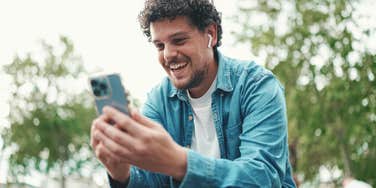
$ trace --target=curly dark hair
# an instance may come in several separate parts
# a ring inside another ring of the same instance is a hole
[[[149,41],[151,40],[150,27],[150,23],[161,20],[166,19],[172,20],[178,16],[186,16],[190,21],[192,25],[197,27],[200,31],[204,31],[205,28],[211,24],[216,24],[217,28],[217,38],[218,40],[215,48],[221,45],[222,32],[221,21],[221,16],[212,3],[209,2],[209,0],[146,0],[144,9],[140,13],[138,17],[139,22],[142,30],[144,34],[148,37]]]

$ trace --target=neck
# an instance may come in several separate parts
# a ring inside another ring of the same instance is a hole
[[[204,95],[208,90],[215,79],[217,74],[218,66],[218,65],[214,58],[212,58],[211,61],[211,63],[209,63],[208,71],[203,81],[196,87],[189,89],[189,93],[192,98],[198,98]]]

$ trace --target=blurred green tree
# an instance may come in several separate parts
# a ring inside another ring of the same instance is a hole
[[[375,38],[376,34],[375,30],[376,22],[370,20],[361,10],[357,10],[363,1],[337,0],[238,0],[238,13],[232,19],[236,22],[240,29],[232,32],[238,42],[249,45],[253,53],[260,56],[266,60],[265,66],[273,70],[285,86],[289,123],[289,136],[291,161],[295,172],[303,175],[303,181],[312,179],[318,174],[318,170],[322,165],[332,169],[338,168],[343,172],[342,176],[352,176],[367,181],[376,187],[376,86],[375,82],[376,66],[376,56],[375,49],[368,48],[366,44],[371,37]],[[341,177],[336,180],[341,181]]]
[[[89,145],[90,128],[91,122],[95,115],[93,103],[89,93],[80,86],[74,83],[82,83],[78,80],[84,80],[87,76],[79,56],[74,53],[74,47],[71,41],[65,37],[61,37],[59,42],[60,46],[55,47],[42,41],[44,57],[39,62],[29,54],[25,58],[15,57],[11,64],[4,66],[4,70],[12,79],[12,97],[9,103],[10,108],[9,119],[11,125],[9,129],[5,131],[4,139],[8,146],[14,146],[15,150],[10,159],[10,168],[11,172],[16,178],[22,175],[28,174],[35,169],[43,173],[58,172],[61,187],[65,187],[65,177],[75,173],[80,175],[82,171],[88,170],[87,166],[83,169],[88,163],[98,166],[98,164],[94,158]]]

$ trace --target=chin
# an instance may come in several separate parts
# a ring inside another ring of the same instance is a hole
[[[178,89],[184,90],[185,89],[189,89],[190,84],[189,82],[185,82],[173,80],[172,82],[174,86]]]
[[[188,86],[188,84],[179,84],[173,83],[173,84],[177,89],[184,90],[185,89],[189,89]]]

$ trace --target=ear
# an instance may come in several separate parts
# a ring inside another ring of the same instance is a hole
[[[207,45],[209,46],[210,44],[212,48],[213,47],[217,44],[217,25],[215,24],[209,24],[211,25],[207,26],[206,30],[205,28],[207,34],[211,36],[211,42],[209,43],[212,43]]]

